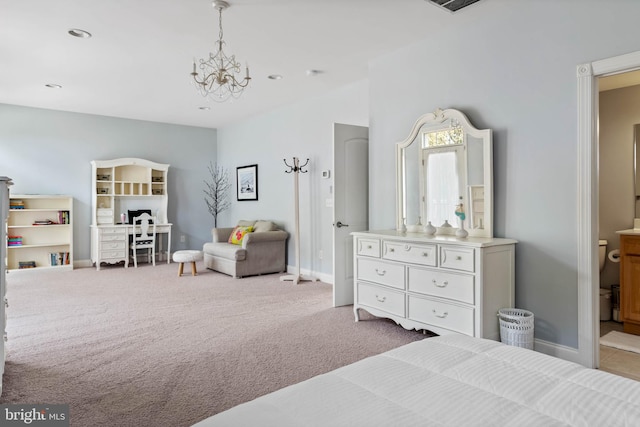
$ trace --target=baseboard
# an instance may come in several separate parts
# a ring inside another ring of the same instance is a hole
[[[577,363],[580,363],[580,359],[578,349],[574,348],[557,344],[542,340],[536,339],[534,341],[534,347],[535,351],[556,357],[565,360]]]
[[[91,260],[90,259],[87,259],[83,260],[74,260],[74,268],[82,268],[93,267],[93,264]]]
[[[300,269],[300,273],[301,275],[315,278],[324,283],[332,284],[334,283],[332,274],[320,273],[305,269]],[[293,274],[297,273],[297,267],[287,265],[287,274]]]

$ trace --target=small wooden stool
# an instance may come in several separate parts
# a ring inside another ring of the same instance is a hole
[[[189,262],[191,263],[192,276],[197,275],[196,266],[196,262],[203,259],[203,255],[202,251],[196,250],[181,250],[173,253],[172,258],[174,262],[179,262],[179,267],[178,276],[183,275],[184,263]]]

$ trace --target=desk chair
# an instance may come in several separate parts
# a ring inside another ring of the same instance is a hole
[[[138,250],[145,249],[147,250],[147,260],[152,262],[155,267],[155,261],[156,255],[155,251],[156,243],[156,218],[146,213],[142,213],[141,215],[133,218],[133,232],[131,244],[131,249],[135,267],[137,268],[137,254]]]

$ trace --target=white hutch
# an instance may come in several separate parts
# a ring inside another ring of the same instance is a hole
[[[171,225],[167,219],[168,199],[167,180],[169,165],[138,158],[121,158],[110,160],[95,160],[91,162],[92,171],[91,259],[99,271],[101,263],[115,264],[123,261],[126,268],[128,266],[129,252],[129,235],[133,232],[128,223],[128,211],[150,210],[152,215],[156,217],[157,233],[167,235],[166,259],[170,263]],[[158,254],[164,253],[161,245]],[[162,246],[162,239],[158,240]]]

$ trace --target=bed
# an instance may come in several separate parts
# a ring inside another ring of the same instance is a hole
[[[197,423],[194,427],[235,426],[455,426],[640,426],[640,382],[628,379],[522,348],[505,345],[499,342],[459,335],[447,335],[417,341],[285,388],[232,408]]]

